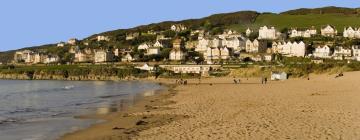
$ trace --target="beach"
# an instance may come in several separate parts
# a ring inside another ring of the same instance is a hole
[[[198,80],[188,80],[189,85],[179,85],[160,94],[146,98],[126,112],[119,112],[99,117],[107,120],[107,122],[95,125],[87,129],[66,135],[63,139],[67,140],[84,139],[92,140],[111,139],[205,139],[308,139],[360,139],[360,96],[358,83],[360,79],[360,72],[344,73],[343,77],[335,78],[335,75],[311,75],[309,79],[291,79],[284,81],[271,81],[266,84],[261,84],[261,78],[241,78],[241,84],[233,84],[233,78],[210,78],[202,79],[200,85]],[[160,79],[155,81],[166,83],[175,83],[175,80]]]

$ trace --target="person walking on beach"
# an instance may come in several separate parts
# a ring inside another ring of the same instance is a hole
[[[264,83],[267,84],[267,77],[264,78]]]
[[[264,84],[264,79],[265,78],[261,77],[261,84]]]
[[[236,79],[232,80],[234,81],[234,84],[238,84],[238,83]]]

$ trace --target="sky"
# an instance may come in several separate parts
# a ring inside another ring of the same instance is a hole
[[[199,18],[211,15],[211,14],[250,10],[261,12],[272,12],[276,13],[299,8],[312,8],[328,6],[350,7],[351,8],[360,7],[360,0],[0,0],[0,52],[10,50],[52,43],[56,43],[62,41],[66,41],[70,38],[77,38],[81,39],[97,33],[118,29],[123,29],[158,22],[172,20],[180,20],[192,18]]]

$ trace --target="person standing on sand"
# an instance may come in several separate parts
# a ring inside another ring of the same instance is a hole
[[[264,79],[265,78],[261,77],[261,84],[264,84]]]
[[[264,78],[264,83],[267,84],[267,77]]]

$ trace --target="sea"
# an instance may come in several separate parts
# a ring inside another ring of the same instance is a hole
[[[93,124],[102,122],[102,120],[78,119],[75,116],[90,114],[107,114],[113,112],[124,110],[143,98],[145,96],[150,96],[163,87],[155,83],[135,81],[125,82],[99,81],[50,81],[0,80],[0,140],[54,140],[67,133],[86,128]]]

